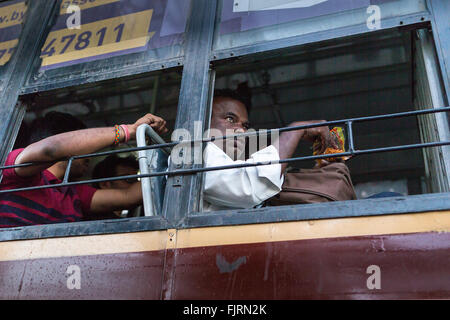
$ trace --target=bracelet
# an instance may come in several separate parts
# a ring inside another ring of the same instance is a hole
[[[120,125],[120,126],[123,130],[125,134],[125,139],[124,143],[127,143],[130,139],[130,135],[127,125]]]
[[[115,137],[114,144],[115,146],[120,144],[120,127],[119,125],[115,125]]]

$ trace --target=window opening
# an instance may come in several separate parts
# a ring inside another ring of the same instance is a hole
[[[36,132],[40,132],[36,124],[42,124],[46,130],[53,130],[53,125],[58,126],[54,121],[45,123],[49,119],[60,119],[65,121],[64,117],[74,116],[76,121],[82,121],[87,128],[111,128],[115,125],[132,124],[151,111],[166,119],[168,132],[162,135],[164,139],[170,140],[170,131],[175,123],[181,79],[181,70],[173,69],[147,75],[122,79],[40,93],[21,97],[22,103],[27,106],[27,112],[15,144],[14,149],[24,148],[32,142],[34,138],[41,140]],[[44,189],[53,189],[86,185],[92,186],[97,189],[126,189],[139,180],[138,151],[135,140],[131,140],[119,146],[111,146],[87,156],[83,155],[61,159],[67,161],[67,169],[64,175],[46,185],[34,184],[32,180],[15,188],[10,186],[5,189],[21,189],[17,195],[23,196],[23,190],[34,191]],[[137,217],[145,215],[144,209],[133,207],[126,212],[115,210],[104,215],[93,215],[85,216],[86,220],[111,219],[121,217]],[[47,206],[49,210],[54,203],[50,200],[42,199],[40,205]],[[2,170],[18,167],[26,167],[27,163],[17,166],[10,165],[2,167]],[[2,189],[0,199],[13,191]],[[83,176],[77,175],[83,161]],[[154,214],[160,216],[161,212],[158,207]],[[160,201],[164,195],[161,186]]]
[[[239,92],[239,86],[247,85],[251,92],[250,122],[255,129],[273,129],[296,120],[329,120],[364,117],[408,112],[415,109],[426,109],[443,107],[442,90],[433,79],[438,78],[436,59],[431,50],[412,51],[416,30],[409,32],[396,31],[356,38],[329,45],[280,51],[276,53],[264,53],[229,61],[216,62],[216,90],[230,89]],[[354,122],[352,127],[343,127],[347,135],[347,150],[351,150],[352,143],[362,150],[374,150],[378,152],[353,153],[359,155],[347,161],[359,200],[369,197],[382,191],[393,192],[403,196],[434,192],[446,192],[442,185],[432,189],[423,186],[438,181],[448,180],[445,165],[447,146],[411,150],[403,148],[393,149],[388,146],[413,145],[450,140],[443,134],[445,127],[439,131],[437,123],[423,122],[427,118],[446,119],[446,113],[418,116],[419,122],[413,117],[388,117],[382,122]],[[441,95],[440,103],[426,103],[431,101],[418,100],[412,92],[422,90],[425,84],[432,86],[434,96]],[[423,55],[431,67],[422,74],[415,73],[415,77],[420,77],[415,87],[413,63]],[[309,158],[313,151],[309,143],[300,143],[293,157]],[[290,170],[313,167],[314,161],[290,164]],[[436,135],[423,135],[424,130],[443,133]],[[430,160],[439,169],[428,169]],[[424,155],[437,153],[433,158],[429,156],[424,159]],[[349,129],[354,129],[353,142]],[[377,153],[383,150],[397,151]],[[427,29],[418,32],[428,33]],[[428,38],[428,45],[432,44]]]

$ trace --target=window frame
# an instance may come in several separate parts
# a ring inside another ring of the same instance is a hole
[[[162,216],[158,216],[45,225],[0,229],[0,241],[21,240],[149,231],[219,226],[310,220],[412,213],[450,210],[450,193],[430,194],[385,199],[369,199],[320,204],[314,204],[239,210],[220,211],[206,214],[197,212],[201,197],[199,187],[202,174],[188,176],[173,177],[168,180]],[[211,63],[253,54],[268,52],[283,48],[293,48],[308,44],[330,41],[340,41],[347,37],[385,31],[394,28],[415,28],[426,25],[437,25],[433,13],[427,12],[389,19],[383,22],[382,29],[377,31],[369,31],[363,26],[357,26],[257,44],[229,50],[214,52],[212,46],[217,9],[216,1],[204,0],[192,0],[191,11],[197,13],[189,18],[186,32],[185,53],[183,59],[171,61],[174,65],[170,65],[168,61],[151,62],[146,66],[146,71],[163,69],[184,64],[182,84],[176,124],[176,128],[187,128],[193,132],[189,124],[195,119],[207,124],[211,106],[211,84],[214,79],[214,71],[211,67]],[[15,122],[20,124],[21,120],[16,103],[20,95],[30,90],[34,93],[45,90],[50,90],[51,86],[24,88],[25,78],[31,76],[32,64],[39,55],[46,29],[57,1],[36,0],[28,9],[32,13],[25,26],[24,35],[19,43],[18,50],[14,58],[16,62],[8,65],[10,96],[0,98],[3,113],[7,112],[9,117],[8,123]],[[16,136],[2,132],[0,136],[4,142],[2,146],[2,158],[6,155]],[[142,71],[139,66],[128,71],[116,70],[107,77],[121,77]],[[85,84],[86,78],[80,77],[73,81],[60,84],[64,87]],[[442,47],[437,44],[440,67],[450,65],[441,51]],[[427,4],[442,4],[442,0],[427,0]],[[22,73],[22,79],[15,79],[12,75]],[[180,178],[183,180],[182,186],[176,185]],[[447,81],[445,85],[448,94],[450,92]],[[448,40],[450,31],[445,31]],[[99,74],[96,82],[102,78]],[[46,4],[38,5],[42,1]]]

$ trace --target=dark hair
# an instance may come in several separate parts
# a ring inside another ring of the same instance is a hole
[[[29,136],[30,132],[29,127],[26,122],[22,121],[19,131],[14,144],[13,150],[27,147],[29,139]]]
[[[248,86],[248,82],[244,82],[239,84],[236,90],[228,89],[218,89],[214,91],[214,97],[224,97],[233,99],[239,101],[245,105],[249,114],[252,107],[252,97],[251,90]]]
[[[54,111],[48,113],[43,117],[38,118],[33,121],[30,126],[30,132],[28,144],[31,144],[51,136],[67,132],[85,129],[87,128],[85,124],[80,120],[70,114]]]
[[[135,157],[131,155],[125,158],[114,155],[110,155],[96,165],[93,171],[92,178],[95,179],[99,179],[103,178],[114,177],[117,175],[116,170],[119,165],[133,168],[137,170],[139,169],[139,164]],[[94,187],[99,189],[99,184],[95,182]]]

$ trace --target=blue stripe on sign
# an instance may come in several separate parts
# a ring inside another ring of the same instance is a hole
[[[19,3],[23,3],[26,1],[22,0],[10,0],[8,1],[7,1],[0,3],[0,8],[13,5]]]
[[[4,42],[17,39],[20,37],[22,30],[22,25],[17,25],[9,27],[0,29],[0,42]]]

